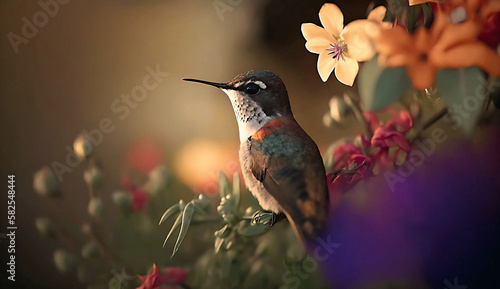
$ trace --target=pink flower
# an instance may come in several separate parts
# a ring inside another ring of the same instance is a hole
[[[185,282],[186,272],[184,269],[173,267],[168,267],[165,269],[163,274],[160,274],[157,265],[153,264],[152,272],[147,275],[143,276],[138,276],[142,282],[141,286],[140,286],[135,289],[153,289],[172,288],[170,287],[160,287],[160,285],[167,283],[177,283],[177,284]]]
[[[340,193],[344,192],[361,180],[372,171],[368,170],[372,165],[372,159],[366,155],[358,154],[353,154],[349,156],[347,161],[348,165],[341,170],[334,178],[334,174],[328,174],[327,178],[329,193],[333,203],[336,203],[341,195]]]
[[[363,115],[371,130],[373,131],[378,127],[380,126],[380,123],[378,118],[375,113],[371,112],[363,111]]]
[[[398,156],[401,151],[410,152],[410,145],[405,137],[406,132],[413,127],[413,119],[410,113],[405,110],[398,112],[394,109],[390,108],[385,110],[387,114],[392,115],[392,119],[384,125],[378,118],[376,114],[371,112],[363,112],[363,115],[373,133],[371,140],[363,135],[358,135],[354,143],[343,143],[334,148],[333,153],[334,163],[333,169],[339,173],[327,175],[328,186],[333,205],[337,203],[341,194],[373,171],[371,169],[375,163],[380,163],[385,167],[389,166],[397,162]],[[389,152],[390,148],[396,148],[394,156],[390,157]]]
[[[393,129],[388,125],[386,126],[382,126],[376,129],[372,138],[371,142],[372,146],[376,146],[381,148],[385,148],[398,147],[406,152],[410,151],[410,146],[403,133],[397,131]]]
[[[413,125],[413,119],[410,113],[406,110],[403,110],[399,112],[399,114],[393,116],[393,120],[388,123],[388,125],[395,125],[400,128],[401,133],[406,133]]]
[[[366,155],[360,154],[353,154],[349,159],[349,164],[346,171],[341,172],[341,174],[345,175],[350,182],[351,183],[355,183],[360,180],[368,174],[368,170],[372,164],[372,159]]]
[[[349,162],[349,158],[354,154],[360,154],[362,153],[361,148],[360,148],[356,146],[352,143],[347,142],[339,145],[333,150],[333,155],[335,162],[333,166],[333,169],[340,169],[345,167],[348,166]]]
[[[407,110],[403,110],[398,113],[394,109],[390,109],[386,112],[392,114],[393,118],[384,125],[380,125],[375,114],[371,113],[365,113],[365,117],[374,132],[373,136],[370,142],[370,146],[379,148],[373,156],[373,161],[379,162],[386,167],[396,162],[398,155],[401,151],[409,152],[411,148],[405,137],[406,132],[413,127],[413,119],[411,115]],[[391,158],[389,155],[389,148],[396,148],[395,155]]]

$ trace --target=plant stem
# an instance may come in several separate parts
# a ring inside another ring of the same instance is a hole
[[[421,132],[426,129],[428,128],[436,122],[443,117],[448,113],[448,109],[446,108],[444,108],[428,120],[427,121],[423,123]]]
[[[417,131],[416,132],[413,136],[408,139],[409,142],[412,143],[427,129],[443,117],[448,113],[448,109],[444,108],[423,123],[413,128]]]
[[[222,218],[218,216],[205,216],[207,217],[196,219],[194,219],[190,222],[193,224],[197,224],[211,222],[218,222],[222,220]]]
[[[347,104],[351,107],[356,118],[359,122],[363,124],[364,128],[365,129],[367,138],[370,139],[372,138],[373,134],[369,125],[364,117],[362,113],[362,110],[358,102],[354,100],[350,92],[344,94],[344,99]]]
[[[89,225],[89,230],[88,234],[90,238],[94,241],[99,248],[101,254],[111,262],[120,263],[126,265],[124,261],[117,256],[111,253],[111,252],[104,243],[96,232],[93,223]],[[56,201],[57,206],[69,216],[71,220],[81,228],[87,223],[77,215],[76,215],[74,211],[69,208],[62,198],[57,198]]]
[[[55,233],[62,243],[66,245],[66,247],[76,255],[78,256],[80,254],[79,245],[77,241],[71,236],[62,228],[57,224],[53,221]]]

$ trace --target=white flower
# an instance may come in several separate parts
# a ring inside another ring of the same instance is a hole
[[[343,24],[344,18],[340,9],[335,4],[325,3],[320,10],[319,17],[324,28],[311,23],[304,23],[301,28],[303,36],[307,40],[306,45],[306,49],[311,52],[319,55],[317,65],[318,73],[325,83],[334,69],[338,80],[347,85],[352,86],[359,69],[358,62],[368,61],[373,57],[375,52],[369,36],[375,33],[379,26],[378,24],[384,18],[386,10],[384,6],[379,6],[370,13],[367,20],[354,20],[344,27]]]

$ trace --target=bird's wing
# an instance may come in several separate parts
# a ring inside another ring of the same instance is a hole
[[[260,149],[262,143],[257,140],[251,140],[250,152],[252,161],[252,172],[255,178],[261,182],[270,195],[274,197],[287,217],[294,227],[295,230],[301,239],[310,239],[316,237],[323,228],[327,216],[328,204],[328,194],[325,171],[319,151],[313,141],[306,134],[306,137],[298,138],[306,143],[298,143],[301,153],[284,156],[275,156],[265,153]]]

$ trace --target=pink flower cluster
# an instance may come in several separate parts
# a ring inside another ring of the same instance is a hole
[[[363,115],[373,134],[370,140],[365,135],[359,135],[355,143],[348,142],[338,145],[333,151],[334,163],[332,169],[337,173],[327,175],[330,194],[336,195],[336,193],[342,192],[362,179],[367,175],[371,174],[372,168],[375,164],[379,164],[381,167],[386,168],[396,163],[399,154],[403,152],[409,153],[410,149],[410,145],[404,136],[413,125],[413,120],[409,112],[405,110],[398,113],[393,110],[387,111],[392,115],[392,119],[385,124],[379,121],[378,117],[373,112],[363,112]],[[389,152],[390,148],[395,150],[393,154]]]

